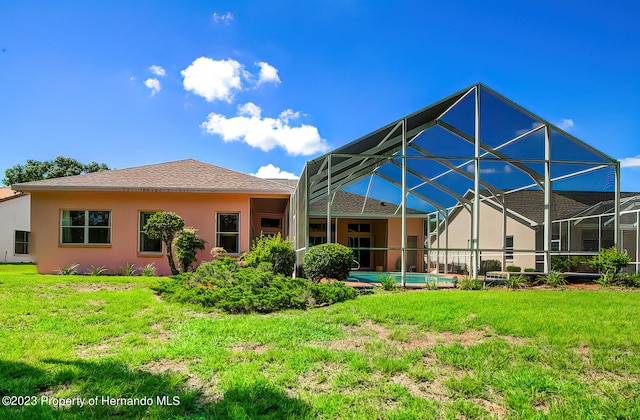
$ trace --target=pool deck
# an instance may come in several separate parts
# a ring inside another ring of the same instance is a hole
[[[380,282],[370,282],[356,281],[346,280],[345,285],[358,289],[372,289],[380,286]],[[454,277],[459,277],[456,275],[449,275],[437,274],[441,278],[447,278],[451,279],[451,282],[438,282],[438,289],[454,289],[453,281]],[[426,288],[426,283],[407,283],[404,289],[411,290],[422,290]],[[430,274],[428,273],[411,273],[414,274]],[[398,288],[402,288],[398,283]]]

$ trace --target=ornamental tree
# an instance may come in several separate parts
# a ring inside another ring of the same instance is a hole
[[[184,221],[180,216],[173,212],[167,211],[162,211],[153,214],[147,221],[144,227],[144,231],[147,236],[152,239],[161,239],[165,245],[167,252],[167,257],[170,268],[173,275],[177,275],[179,273],[175,265],[173,257],[172,244],[175,238],[184,228]]]

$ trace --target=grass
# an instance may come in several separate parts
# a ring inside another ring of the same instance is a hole
[[[158,279],[143,277],[42,276],[31,265],[0,265],[0,396],[36,396],[37,405],[0,407],[1,418],[101,418],[105,417],[186,418],[390,418],[639,418],[640,410],[640,294],[607,289],[599,291],[557,290],[378,293],[324,308],[264,315],[224,315],[159,300],[149,288]],[[41,402],[43,398],[88,398],[101,396],[116,398],[152,397],[153,405],[99,404],[58,408]],[[178,405],[157,404],[178,401]]]

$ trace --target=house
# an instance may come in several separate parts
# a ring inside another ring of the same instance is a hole
[[[195,227],[198,235],[205,240],[207,249],[198,253],[199,261],[212,259],[208,251],[214,247],[224,247],[230,255],[238,255],[248,250],[253,239],[262,233],[271,234],[288,231],[290,186],[286,183],[262,179],[191,159],[166,163],[16,184],[11,187],[16,191],[29,192],[31,199],[31,221],[30,251],[36,258],[39,273],[53,273],[60,268],[78,263],[82,272],[93,266],[103,266],[111,273],[119,273],[125,264],[134,264],[139,267],[152,263],[156,266],[158,274],[170,274],[164,247],[158,240],[151,240],[142,232],[148,216],[158,211],[173,211],[183,218],[186,226]]]
[[[483,252],[483,260],[493,259],[500,261],[503,268],[510,265],[542,271],[542,250],[544,218],[544,192],[539,190],[522,190],[504,195],[505,214],[499,198],[493,197],[487,190],[481,190],[482,198],[481,203],[480,242],[483,248],[494,251]],[[552,251],[559,253],[597,253],[600,249],[614,246],[613,224],[606,212],[600,208],[608,202],[612,208],[613,193],[588,191],[554,191],[552,195]],[[445,228],[444,221],[429,234],[427,243],[429,248],[448,248],[454,251],[430,251],[427,257],[429,267],[435,268],[437,263],[441,271],[445,261],[449,264],[469,264],[470,253],[460,249],[468,249],[470,239],[469,226],[472,215],[459,204],[448,215]],[[632,261],[637,261],[636,238],[626,234],[624,248],[631,253]],[[638,193],[622,192],[620,195],[623,200],[639,196]],[[630,228],[635,232],[637,223]],[[503,223],[505,227],[503,236]]]
[[[17,193],[8,188],[0,188],[0,262],[33,262],[30,246],[30,203],[31,197],[26,194]]]

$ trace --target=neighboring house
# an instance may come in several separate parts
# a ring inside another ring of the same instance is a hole
[[[31,197],[31,218],[32,222],[29,249],[37,261],[39,273],[53,273],[59,268],[78,263],[82,272],[87,271],[92,266],[105,266],[109,273],[118,273],[125,264],[135,264],[138,268],[154,262],[158,274],[170,274],[163,244],[156,240],[151,240],[143,232],[144,225],[151,214],[158,211],[172,211],[183,217],[186,226],[197,228],[197,234],[206,241],[206,249],[198,253],[198,260],[210,260],[209,250],[214,247],[224,247],[230,255],[238,255],[248,250],[253,239],[262,232],[269,234],[288,231],[290,186],[286,183],[262,179],[191,159],[166,163],[23,183],[13,185],[12,189],[29,193]]]
[[[543,249],[544,201],[544,193],[539,190],[524,190],[506,194],[505,199],[506,211],[506,230],[503,237],[503,212],[501,204],[484,189],[481,204],[480,243],[481,249],[496,250],[483,253],[482,260],[494,259],[500,261],[504,267],[511,265],[542,270],[542,253],[535,251]],[[612,223],[594,223],[587,219],[573,222],[571,229],[556,222],[561,220],[566,221],[601,203],[613,200],[613,193],[581,191],[554,191],[552,197],[552,218],[554,222],[552,232],[552,251],[565,252],[598,252],[600,248],[612,247],[614,243]],[[441,272],[445,261],[452,265],[469,265],[470,252],[463,250],[469,248],[470,234],[469,230],[471,214],[461,206],[457,206],[449,215],[445,230],[443,222],[440,226],[440,232],[431,235],[427,243],[430,248],[447,248],[453,250],[445,252],[444,250],[430,252],[428,258],[430,267],[435,269],[435,262],[439,261]],[[638,193],[621,193],[622,198],[638,195]],[[631,255],[633,261],[637,255]]]
[[[27,194],[16,193],[9,188],[0,188],[0,262],[33,262],[33,258],[30,252],[30,203],[31,197]]]

